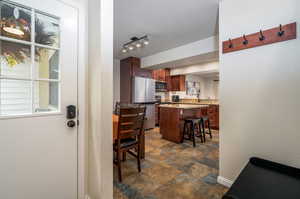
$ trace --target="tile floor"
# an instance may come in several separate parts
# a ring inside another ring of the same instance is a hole
[[[146,159],[142,161],[142,172],[138,174],[136,160],[127,155],[127,161],[122,163],[123,173],[123,183],[119,183],[117,179],[117,171],[115,166],[114,171],[114,199],[201,199],[220,199],[228,189],[218,184],[217,185],[219,149],[219,139],[218,132],[214,131],[212,140],[208,139],[205,144],[200,143],[199,138],[194,149],[190,141],[186,141],[182,144],[177,144],[161,139],[158,128],[153,130],[146,132]]]

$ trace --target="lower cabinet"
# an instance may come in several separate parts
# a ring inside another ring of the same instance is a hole
[[[160,107],[159,109],[159,104],[156,104],[155,107],[155,125],[158,126],[159,126],[159,120],[160,112],[159,114],[160,109],[159,111]]]
[[[219,105],[209,105],[208,112],[208,114],[210,121],[211,128],[215,130],[219,130]]]

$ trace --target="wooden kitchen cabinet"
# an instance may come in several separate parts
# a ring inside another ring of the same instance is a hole
[[[172,82],[170,83],[171,85],[170,91],[184,91],[186,90],[185,81],[185,75],[175,75],[177,76],[173,76],[169,77],[172,79],[170,81]]]
[[[210,122],[211,128],[215,130],[219,130],[219,105],[209,105],[208,112],[207,112]]]
[[[182,143],[183,138],[184,122],[186,118],[195,118],[204,116],[207,111],[207,107],[205,106],[197,108],[192,107],[190,108],[186,107],[184,108],[176,107],[176,105],[172,106],[161,106],[160,109],[160,118],[159,122],[160,128],[160,132],[162,136],[162,138],[172,142],[178,143]]]
[[[159,126],[159,115],[160,107],[159,109],[160,104],[155,104],[155,125],[158,126]]]
[[[167,75],[168,77],[170,73],[170,69],[156,69],[158,70],[154,70],[152,71],[152,75],[153,79],[154,79],[158,81],[166,82],[167,80]]]
[[[171,83],[170,69],[160,69],[156,70],[153,70],[152,73],[152,78],[158,81],[166,82],[167,84],[167,91],[171,91],[172,86]]]
[[[152,71],[150,70],[141,68],[141,63],[139,58],[131,57],[130,56],[129,60],[132,66],[132,76],[136,76],[148,78],[152,78]]]
[[[147,69],[143,69],[140,67],[141,63],[140,59],[135,57],[129,57],[120,61],[120,101],[123,103],[132,103],[132,78],[135,76],[143,77],[148,78],[152,78],[152,71]]]
[[[164,71],[164,69],[157,69],[159,70],[154,70],[152,71],[152,75],[153,79],[157,80],[158,81],[165,81],[165,79],[163,75]]]

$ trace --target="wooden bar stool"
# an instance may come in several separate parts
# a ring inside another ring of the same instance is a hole
[[[210,121],[208,116],[202,116],[200,120],[200,124],[202,125],[200,125],[202,129],[201,130],[203,135],[204,143],[206,140],[206,134],[210,135],[210,139],[212,139],[212,135],[211,130]],[[208,133],[205,129],[207,123],[208,131]]]
[[[197,146],[196,145],[195,138],[196,134],[195,133],[197,126],[199,131],[201,142],[203,142],[203,137],[201,129],[201,119],[192,118],[190,119],[185,119],[184,123],[183,140],[191,140],[193,143],[193,147]],[[188,137],[188,138],[186,137],[187,135]]]

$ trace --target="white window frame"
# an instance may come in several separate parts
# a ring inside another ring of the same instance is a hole
[[[0,115],[0,119],[7,119],[27,117],[47,116],[52,115],[62,115],[61,106],[61,58],[60,54],[61,50],[61,29],[59,28],[58,34],[59,40],[58,47],[54,47],[37,43],[35,43],[35,25],[36,13],[40,14],[57,19],[59,23],[58,24],[60,28],[60,17],[55,16],[45,12],[16,3],[7,0],[3,0],[3,2],[15,6],[26,9],[31,12],[31,41],[20,40],[0,35],[0,41],[6,41],[29,46],[31,50],[31,61],[30,65],[31,69],[30,75],[31,74],[30,78],[19,78],[3,76],[0,73],[0,79],[8,80],[27,81],[31,82],[31,113],[8,115]],[[35,112],[34,109],[35,109],[34,104],[35,104],[34,99],[35,90],[34,87],[36,82],[58,82],[58,106],[56,111]],[[35,54],[35,47],[39,47],[51,50],[57,50],[59,54],[58,59],[58,79],[49,79],[39,78],[35,73],[36,64],[35,59],[36,55]],[[1,107],[1,97],[0,99],[0,109]],[[1,89],[0,92],[1,94]]]

